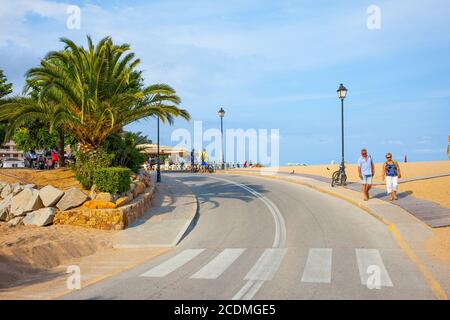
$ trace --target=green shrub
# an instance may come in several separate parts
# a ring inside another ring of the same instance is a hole
[[[131,173],[131,169],[120,167],[112,167],[108,168],[104,168],[96,170],[94,176],[94,183],[99,191],[105,192],[109,192],[114,194],[118,194],[129,191],[131,181],[130,177]]]
[[[103,146],[105,150],[109,153],[113,155],[112,166],[119,167],[126,167],[130,168],[133,172],[138,173],[140,166],[144,163],[146,159],[145,155],[141,153],[137,146],[139,144],[148,142],[146,138],[141,136],[140,133],[124,132],[110,135],[106,140]]]
[[[109,154],[102,149],[95,150],[97,151],[86,153],[78,152],[76,155],[76,162],[73,168],[77,179],[81,184],[84,188],[88,189],[92,187],[94,178],[94,174],[96,170],[109,167],[111,164],[113,155]]]

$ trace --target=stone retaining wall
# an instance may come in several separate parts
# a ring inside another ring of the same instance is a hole
[[[145,211],[149,209],[151,205],[151,201],[154,193],[154,184],[151,187],[147,188],[143,194],[141,194],[129,204],[115,209],[94,209],[78,208],[55,213],[53,224],[58,224],[71,225],[104,230],[120,230],[124,229],[143,215]]]

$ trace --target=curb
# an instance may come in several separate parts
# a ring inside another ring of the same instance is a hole
[[[302,185],[315,190],[319,192],[324,193],[348,202],[358,207],[387,226],[388,229],[400,247],[419,270],[426,282],[432,290],[438,300],[448,300],[446,292],[425,265],[421,261],[417,255],[408,243],[402,236],[395,225],[391,222],[378,214],[372,209],[358,201],[345,196],[308,183],[303,181],[295,180],[290,179],[273,175],[264,175],[253,173],[249,173],[241,172],[237,173],[229,172],[221,172],[221,174],[229,174],[254,176],[257,177],[283,181]]]

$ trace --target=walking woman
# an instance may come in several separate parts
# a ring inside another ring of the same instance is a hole
[[[387,152],[386,157],[386,161],[383,166],[383,175],[382,173],[383,181],[385,178],[387,192],[390,196],[390,201],[397,200],[398,180],[401,176],[400,166],[399,168],[398,162],[392,159],[392,154]]]

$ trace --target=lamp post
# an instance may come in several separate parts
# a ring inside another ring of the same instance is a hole
[[[345,174],[345,170],[344,153],[344,99],[346,98],[347,92],[348,91],[344,85],[342,84],[341,83],[337,91],[338,97],[341,101],[341,129],[342,149],[342,156],[341,167],[344,174]]]
[[[156,182],[159,183],[161,182],[161,178],[160,163],[160,118],[158,115],[157,120],[157,167]]]
[[[223,118],[225,114],[223,107],[222,106],[218,112],[218,114],[221,120],[221,151],[222,163],[221,167],[223,171],[225,169],[224,156],[224,152],[223,135]]]

